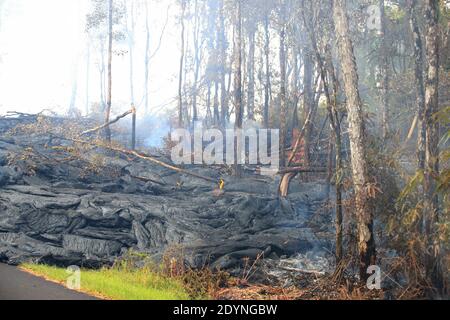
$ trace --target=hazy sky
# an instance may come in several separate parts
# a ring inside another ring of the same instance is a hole
[[[87,65],[86,60],[87,36],[85,32],[85,19],[89,6],[89,0],[5,0],[2,11],[0,37],[0,113],[12,110],[26,112],[36,112],[46,108],[65,113],[70,104],[73,85],[77,79],[78,84],[76,106],[84,112],[86,103],[86,75]],[[170,102],[177,93],[177,63],[179,54],[178,31],[175,18],[178,13],[178,6],[171,4],[170,17],[163,42],[160,50],[151,63],[150,78],[150,105],[153,110],[157,111],[161,105]],[[130,100],[128,65],[129,57],[125,56],[114,56],[113,69],[113,104],[117,105],[116,110],[128,108]],[[136,103],[141,102],[143,95],[143,77],[145,37],[143,27],[138,25],[134,58],[135,69]],[[151,52],[157,47],[158,39],[165,21],[167,9],[172,1],[154,1],[149,1],[151,20],[152,45]],[[91,101],[99,101],[100,93],[98,55],[92,48],[90,71],[90,90]],[[127,49],[127,44],[116,44],[116,49]]]

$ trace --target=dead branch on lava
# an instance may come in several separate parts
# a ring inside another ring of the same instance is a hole
[[[104,143],[100,142],[95,142],[72,138],[58,136],[54,136],[54,138],[70,141],[76,143],[88,145],[95,147],[102,148],[107,150],[116,152],[121,153],[125,155],[132,156],[148,161],[163,167],[179,173],[184,174],[206,181],[216,184],[220,182],[213,178],[201,175],[179,167],[166,163],[157,159],[156,158],[141,152],[130,150],[109,144]]]
[[[108,122],[89,130],[87,130],[81,133],[80,136],[83,136],[97,132],[115,123],[129,115],[135,113],[135,109],[133,108],[118,116],[112,120]]]

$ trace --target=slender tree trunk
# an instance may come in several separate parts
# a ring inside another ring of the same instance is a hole
[[[182,12],[180,17],[181,29],[181,55],[180,59],[179,78],[179,84],[178,93],[179,97],[178,124],[180,128],[183,127],[183,113],[184,115],[183,108],[184,108],[183,103],[183,76],[184,66],[185,44],[185,24],[184,22],[186,6],[186,0],[182,0],[181,4],[182,8]]]
[[[411,0],[409,4],[409,17],[411,30],[413,35],[414,63],[414,81],[416,93],[416,102],[418,125],[419,130],[418,137],[417,154],[418,170],[424,171],[425,167],[425,152],[426,128],[424,120],[425,108],[425,93],[423,71],[423,66],[424,62],[423,55],[423,45],[419,27],[416,16],[417,0]]]
[[[145,3],[145,20],[146,38],[145,61],[145,68],[144,89],[144,99],[145,113],[148,114],[149,110],[149,75],[150,53],[150,34],[149,21],[148,4],[146,0]]]
[[[131,148],[133,151],[136,150],[136,120],[137,114],[135,105],[132,102],[132,135]]]
[[[305,152],[304,153],[304,163],[306,167],[310,166],[311,158],[311,145],[313,129],[313,125],[315,117],[315,108],[319,105],[315,103],[315,91],[320,92],[320,90],[316,90],[316,84],[313,79],[314,75],[314,63],[312,55],[316,52],[312,51],[308,43],[303,47],[304,77],[303,82],[304,86],[303,107],[304,119],[306,115],[311,114],[311,121],[307,123],[305,134],[304,145]],[[314,23],[312,20],[313,6],[313,2],[307,2],[310,8],[306,8],[306,4],[303,3],[304,12],[302,10],[304,26],[309,31],[312,49],[317,45],[312,29],[314,27]],[[320,76],[320,69],[319,74]]]
[[[360,259],[360,280],[365,281],[368,277],[367,270],[369,266],[376,263],[376,253],[373,229],[373,209],[367,191],[370,182],[369,177],[366,149],[365,132],[365,127],[363,113],[363,107],[358,88],[358,78],[356,61],[353,49],[353,44],[350,38],[350,31],[346,9],[345,0],[333,0],[333,15],[338,46],[343,75],[344,85],[344,89],[347,99],[347,105],[349,128],[353,181],[355,192],[355,205],[358,234],[358,246]]]
[[[112,58],[113,36],[113,0],[109,0],[109,11],[108,26],[109,24],[108,33],[108,84],[107,101],[107,105],[105,115],[105,123],[109,123],[111,113],[112,97]],[[112,142],[111,141],[111,132],[109,124],[105,129],[105,136],[108,143]]]
[[[439,97],[438,93],[439,83],[439,27],[438,23],[439,17],[439,0],[425,0],[425,18],[427,27],[426,36],[426,69],[427,79],[425,87],[425,112],[426,134],[425,163],[425,207],[424,218],[425,234],[427,243],[426,258],[426,269],[427,275],[435,287],[441,290],[443,287],[443,281],[439,249],[439,243],[437,233],[436,224],[439,220],[439,201],[437,191],[437,183],[436,179],[439,175],[439,123],[434,119],[434,115],[439,111]]]
[[[90,100],[89,102],[90,96],[90,57],[91,53],[90,44],[89,42],[87,49],[86,64],[86,95],[85,100],[86,98],[85,105],[86,116],[89,115],[90,111]]]
[[[105,93],[105,68],[106,70],[105,63],[105,47],[103,41],[101,41],[100,50],[100,57],[101,61],[100,66],[100,100],[101,108],[102,112],[105,112],[106,108]]]
[[[281,19],[280,44],[280,52],[279,56],[280,60],[280,105],[280,166],[285,168],[286,158],[286,142],[287,128],[286,124],[287,112],[286,82],[286,47],[285,40],[286,36],[285,13],[285,4],[283,1],[281,4]]]
[[[255,120],[254,114],[255,102],[255,40],[256,28],[255,30],[252,25],[249,34],[249,45],[248,68],[248,95],[247,99],[248,111],[248,120]]]
[[[298,48],[295,46],[293,49],[293,53],[294,67],[293,65],[294,72],[292,88],[293,92],[293,105],[294,109],[293,124],[293,129],[299,125],[298,112],[298,106],[300,98],[299,81],[300,70],[299,61]]]
[[[326,60],[328,76],[328,80],[331,85],[332,90],[328,90],[328,84],[327,86],[327,90],[332,92],[330,104],[328,108],[328,113],[331,120],[331,126],[334,133],[335,147],[336,154],[335,155],[336,166],[335,181],[336,203],[335,202],[336,216],[335,226],[336,232],[336,263],[341,263],[343,256],[343,222],[342,199],[342,181],[341,183],[343,172],[342,146],[341,121],[338,110],[338,104],[337,100],[338,92],[338,84],[335,70],[332,59],[331,48],[326,49]]]
[[[134,91],[134,59],[133,61],[134,53],[134,44],[135,28],[134,7],[134,1],[131,1],[130,12],[130,25],[131,29],[128,32],[128,37],[129,59],[129,68],[130,66],[129,73],[130,95],[130,99],[132,104],[136,103],[135,102]],[[128,24],[127,22],[127,26],[128,28]]]
[[[220,125],[225,129],[228,115],[228,91],[226,87],[226,74],[227,54],[227,49],[225,23],[225,13],[224,0],[220,0],[219,6],[220,6],[219,22],[220,36],[219,47],[220,45],[220,80],[221,102]]]
[[[211,109],[211,90],[212,86],[211,81],[208,81],[207,85],[206,104],[206,121],[208,128],[213,122],[213,117]]]
[[[78,91],[78,81],[76,77],[73,81],[72,86],[72,91],[70,103],[69,110],[69,114],[76,114],[76,103]]]
[[[269,13],[266,13],[264,22],[265,36],[265,41],[264,45],[265,49],[265,62],[266,70],[265,75],[266,79],[264,87],[264,109],[263,113],[264,121],[264,127],[269,129],[269,119],[270,97],[270,43],[269,22],[270,24],[269,17]]]
[[[218,125],[220,122],[219,100],[219,85],[217,81],[214,84],[214,100],[213,104],[214,120],[214,124]]]
[[[386,23],[385,4],[385,0],[380,0],[381,24],[381,30],[380,34],[381,40],[381,53],[380,51],[381,59],[380,67],[381,73],[381,131],[384,142],[387,140],[389,128],[388,119],[388,110],[389,78],[388,70],[389,68],[389,61],[387,44],[386,33]]]
[[[307,115],[314,109],[313,87],[313,63],[310,51],[306,46],[303,51],[304,67],[304,72],[303,83],[304,87],[303,104],[303,113],[305,120]],[[310,164],[310,146],[312,131],[312,125],[313,121],[308,123],[305,134],[304,143],[304,150],[305,148],[304,157],[304,163],[307,168]]]
[[[243,123],[242,96],[242,5],[241,0],[236,0],[237,2],[236,22],[235,35],[235,75],[234,79],[235,101],[235,115],[236,119],[235,125],[235,129],[239,132],[241,131]],[[242,173],[240,164],[236,163],[235,168],[235,176],[240,177]],[[242,154],[238,154],[237,144],[235,142],[235,152],[236,158],[238,162]],[[240,143],[241,139],[239,133],[237,137],[237,142]]]
[[[443,46],[441,50],[442,54],[442,56],[440,59],[441,65],[444,69],[448,69],[448,66],[450,54],[450,22],[448,22],[447,25],[447,29],[444,36],[443,42]]]
[[[194,36],[194,59],[195,61],[194,80],[192,98],[192,113],[193,111],[192,120],[194,124],[198,119],[197,99],[198,89],[198,81],[200,69],[200,49],[199,39],[200,35],[199,19],[198,4],[198,0],[195,0],[194,5],[195,9],[194,10],[194,32],[193,30]]]

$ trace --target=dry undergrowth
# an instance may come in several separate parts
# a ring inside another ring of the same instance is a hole
[[[229,283],[227,288],[223,288],[216,292],[217,298],[227,300],[297,300],[302,299],[306,291],[298,288],[292,287],[288,288],[276,287],[265,285],[255,285],[245,284],[239,280],[234,280]]]

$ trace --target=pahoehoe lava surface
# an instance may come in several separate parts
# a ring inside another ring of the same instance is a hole
[[[228,269],[238,266],[243,257],[254,258],[264,251],[264,257],[288,256],[317,249],[324,245],[306,225],[307,218],[318,210],[326,199],[326,187],[318,184],[305,184],[293,187],[292,194],[287,200],[279,200],[275,193],[277,182],[269,178],[235,180],[227,177],[226,191],[218,194],[214,184],[179,174],[140,159],[126,159],[116,154],[103,156],[102,167],[94,172],[87,165],[98,151],[87,152],[79,158],[66,159],[51,146],[65,143],[31,135],[6,135],[0,131],[0,261],[15,265],[29,260],[62,265],[80,265],[88,267],[95,267],[111,263],[131,248],[159,259],[168,247],[176,245],[182,247],[188,263],[192,266],[210,265]],[[222,176],[217,168],[192,167],[188,169],[218,179]],[[147,182],[135,177],[148,178],[155,182]],[[170,161],[161,155],[162,161]]]

